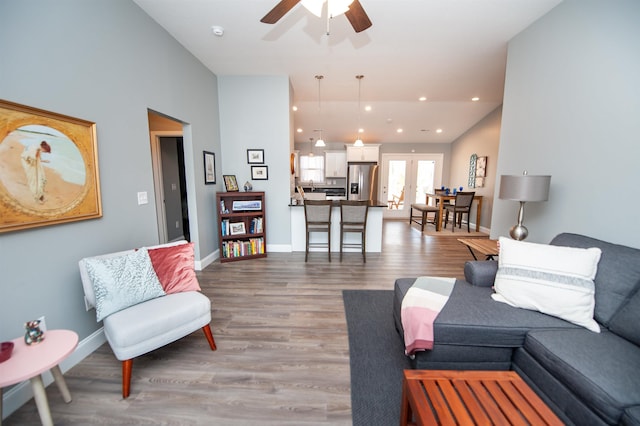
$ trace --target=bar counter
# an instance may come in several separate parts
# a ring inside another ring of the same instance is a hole
[[[366,252],[381,252],[382,242],[382,208],[387,208],[387,204],[376,200],[370,201],[370,206],[367,217],[366,243],[365,248]],[[304,209],[302,204],[290,204],[291,228],[291,235],[292,251],[305,251],[306,245],[306,237]],[[340,200],[333,200],[331,220],[331,252],[340,252]],[[360,238],[360,234],[350,233],[346,233],[344,239],[344,243],[350,243],[359,242]],[[326,234],[316,233],[311,233],[311,242],[319,242],[326,241]],[[358,248],[345,248],[343,252],[359,252]],[[311,248],[310,251],[326,251],[326,249],[316,248]]]

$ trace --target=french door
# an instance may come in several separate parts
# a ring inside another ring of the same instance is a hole
[[[383,217],[391,219],[396,218],[408,218],[410,211],[410,204],[415,203],[425,203],[427,193],[433,193],[435,188],[440,188],[442,180],[442,172],[443,154],[382,154],[382,163],[380,193],[380,200],[387,203],[387,207],[383,212]]]

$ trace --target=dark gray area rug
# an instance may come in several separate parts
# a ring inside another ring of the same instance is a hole
[[[392,290],[344,290],[343,295],[348,331],[350,358],[352,418],[354,426],[387,426],[399,424],[402,381],[403,370],[411,368],[405,355],[402,340],[395,329],[392,312],[393,294]]]

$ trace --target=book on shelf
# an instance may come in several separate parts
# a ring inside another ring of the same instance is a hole
[[[252,238],[248,240],[226,241],[223,244],[223,257],[227,258],[247,256],[265,253],[264,248],[264,238]]]
[[[255,217],[257,218],[253,218],[249,226],[249,233],[252,234],[262,233],[263,231],[263,218],[261,217]]]
[[[230,234],[230,221],[227,219],[223,219],[221,222],[221,232],[222,236],[226,236]]]

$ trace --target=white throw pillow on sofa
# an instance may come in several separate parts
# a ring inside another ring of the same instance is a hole
[[[555,316],[595,332],[600,332],[599,326],[593,318],[595,306],[595,289],[594,280],[601,254],[600,248],[575,248],[523,242],[501,237],[499,241],[499,261],[492,299],[516,307],[538,311],[550,315]]]

